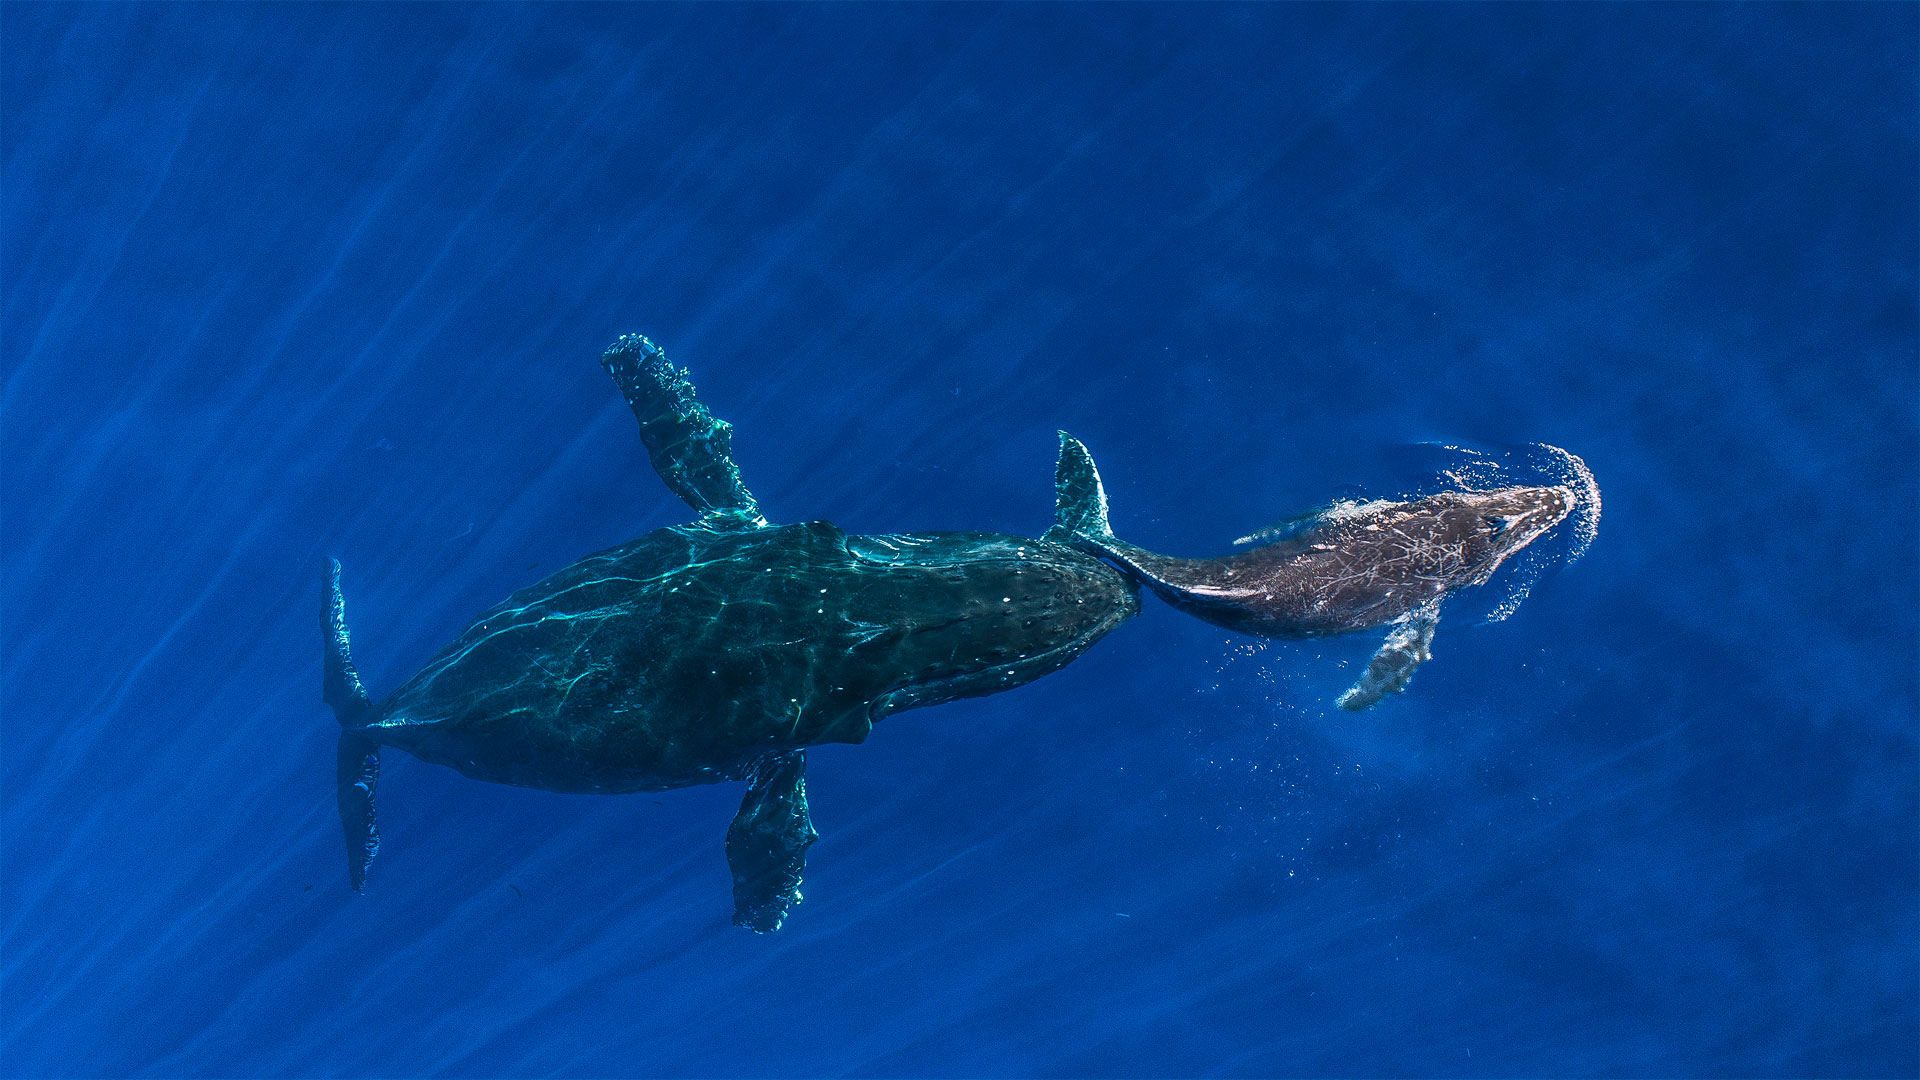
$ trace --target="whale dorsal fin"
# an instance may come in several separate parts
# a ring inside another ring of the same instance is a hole
[[[1284,519],[1233,540],[1234,546],[1264,545],[1301,535],[1322,523],[1330,504],[1316,507]]]
[[[1347,493],[1312,508],[1290,516],[1261,529],[1237,538],[1233,542],[1234,546],[1264,545],[1303,536],[1323,526],[1357,519],[1389,505],[1385,500],[1371,499],[1357,489],[1351,489]]]
[[[615,381],[639,423],[641,436],[656,472],[669,487],[699,513],[701,526],[724,530],[765,527],[767,523],[751,493],[743,483],[731,453],[731,424],[717,418],[699,401],[687,371],[673,367],[659,347],[642,335],[621,336],[604,354],[601,362]]]

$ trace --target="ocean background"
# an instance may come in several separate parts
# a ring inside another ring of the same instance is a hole
[[[0,1071],[9,1076],[1911,1076],[1920,1070],[1920,432],[1916,308],[1920,8],[1910,4],[1549,6],[323,6],[6,4],[0,11],[0,266],[4,279],[0,625]],[[1358,716],[1331,707],[1377,639],[1262,644],[1153,603],[1071,667],[1016,692],[893,717],[867,742],[811,755],[816,844],[801,906],[774,937],[732,928],[722,840],[738,785],[629,797],[573,797],[480,784],[390,752],[380,797],[385,846],[364,896],[349,892],[331,794],[335,721],[319,699],[321,561],[340,556],[360,669],[376,695],[394,688],[484,607],[581,555],[689,517],[653,475],[598,353],[623,331],[647,332],[693,371],[769,515],[866,531],[1045,528],[1057,427],[1081,436],[1101,461],[1120,534],[1152,549],[1197,555],[1338,494],[1410,491],[1450,444],[1500,451],[1544,441],[1582,454],[1605,492],[1598,539],[1580,562],[1557,558],[1510,620],[1449,613],[1411,692]]]

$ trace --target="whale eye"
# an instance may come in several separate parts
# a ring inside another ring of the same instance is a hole
[[[1511,523],[1512,518],[1488,515],[1483,517],[1483,521],[1494,535],[1502,533]]]

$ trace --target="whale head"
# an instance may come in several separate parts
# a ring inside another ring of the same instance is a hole
[[[1523,550],[1567,518],[1577,506],[1573,490],[1563,486],[1519,486],[1499,489],[1448,493],[1430,500],[1436,534],[1449,536],[1461,549],[1466,579],[1473,584],[1483,583],[1509,558]]]
[[[926,533],[848,537],[848,550],[860,563],[864,604],[874,607],[874,635],[854,650],[860,666],[883,677],[870,698],[869,716],[872,721],[903,709],[995,692],[1024,684],[1067,664],[1109,631],[1140,610],[1135,588],[1125,575],[1085,552],[1060,544],[1012,536],[970,533]]]

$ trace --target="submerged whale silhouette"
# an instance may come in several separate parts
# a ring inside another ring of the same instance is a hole
[[[1358,682],[1338,699],[1342,708],[1361,710],[1406,687],[1418,665],[1428,660],[1441,600],[1459,589],[1485,583],[1500,565],[1566,519],[1576,506],[1575,492],[1565,486],[1516,486],[1484,491],[1453,491],[1413,501],[1349,504],[1291,524],[1283,538],[1231,556],[1208,559],[1163,556],[1117,539],[1108,523],[1103,485],[1089,451],[1063,431],[1057,478],[1063,505],[1083,508],[1080,517],[1058,523],[1046,538],[1076,543],[1111,560],[1167,602],[1202,619],[1230,629],[1268,637],[1309,638],[1384,626],[1394,627]]]
[[[1342,704],[1359,708],[1402,686],[1425,653],[1441,596],[1479,580],[1566,515],[1574,500],[1563,488],[1516,488],[1380,506],[1230,559],[1188,560],[1155,555],[1114,538],[1098,473],[1083,445],[1062,433],[1054,525],[1040,538],[963,531],[851,536],[826,521],[771,525],[744,484],[731,453],[731,427],[700,404],[690,380],[646,337],[620,338],[601,359],[631,408],[655,472],[698,516],[580,560],[492,608],[382,703],[372,701],[353,666],[338,561],[328,561],[323,696],[340,720],[335,789],[353,889],[361,890],[379,845],[374,806],[382,748],[394,748],[486,781],[579,793],[642,792],[737,779],[750,785],[725,837],[738,924],[763,933],[777,929],[797,901],[813,830],[804,779],[806,747],[865,740],[878,720],[905,709],[1008,690],[1063,667],[1139,609],[1140,584],[1184,610],[1219,624],[1266,635],[1307,636],[1394,623],[1395,633]]]
[[[654,469],[700,516],[574,563],[494,607],[381,704],[372,703],[352,664],[337,562],[329,564],[324,695],[342,724],[337,757],[337,798],[353,887],[360,890],[379,843],[373,808],[381,747],[395,748],[482,780],[567,792],[632,793],[745,778],[751,783],[725,842],[735,886],[735,922],[760,932],[775,930],[798,899],[806,849],[815,840],[804,783],[805,747],[865,740],[876,721],[901,710],[1014,688],[1060,668],[1140,609],[1135,586],[1121,571],[1076,546],[1004,534],[944,532],[859,536],[822,521],[771,526],[742,482],[730,450],[731,428],[700,404],[690,382],[651,341],[637,335],[620,338],[602,359],[635,414]]]

